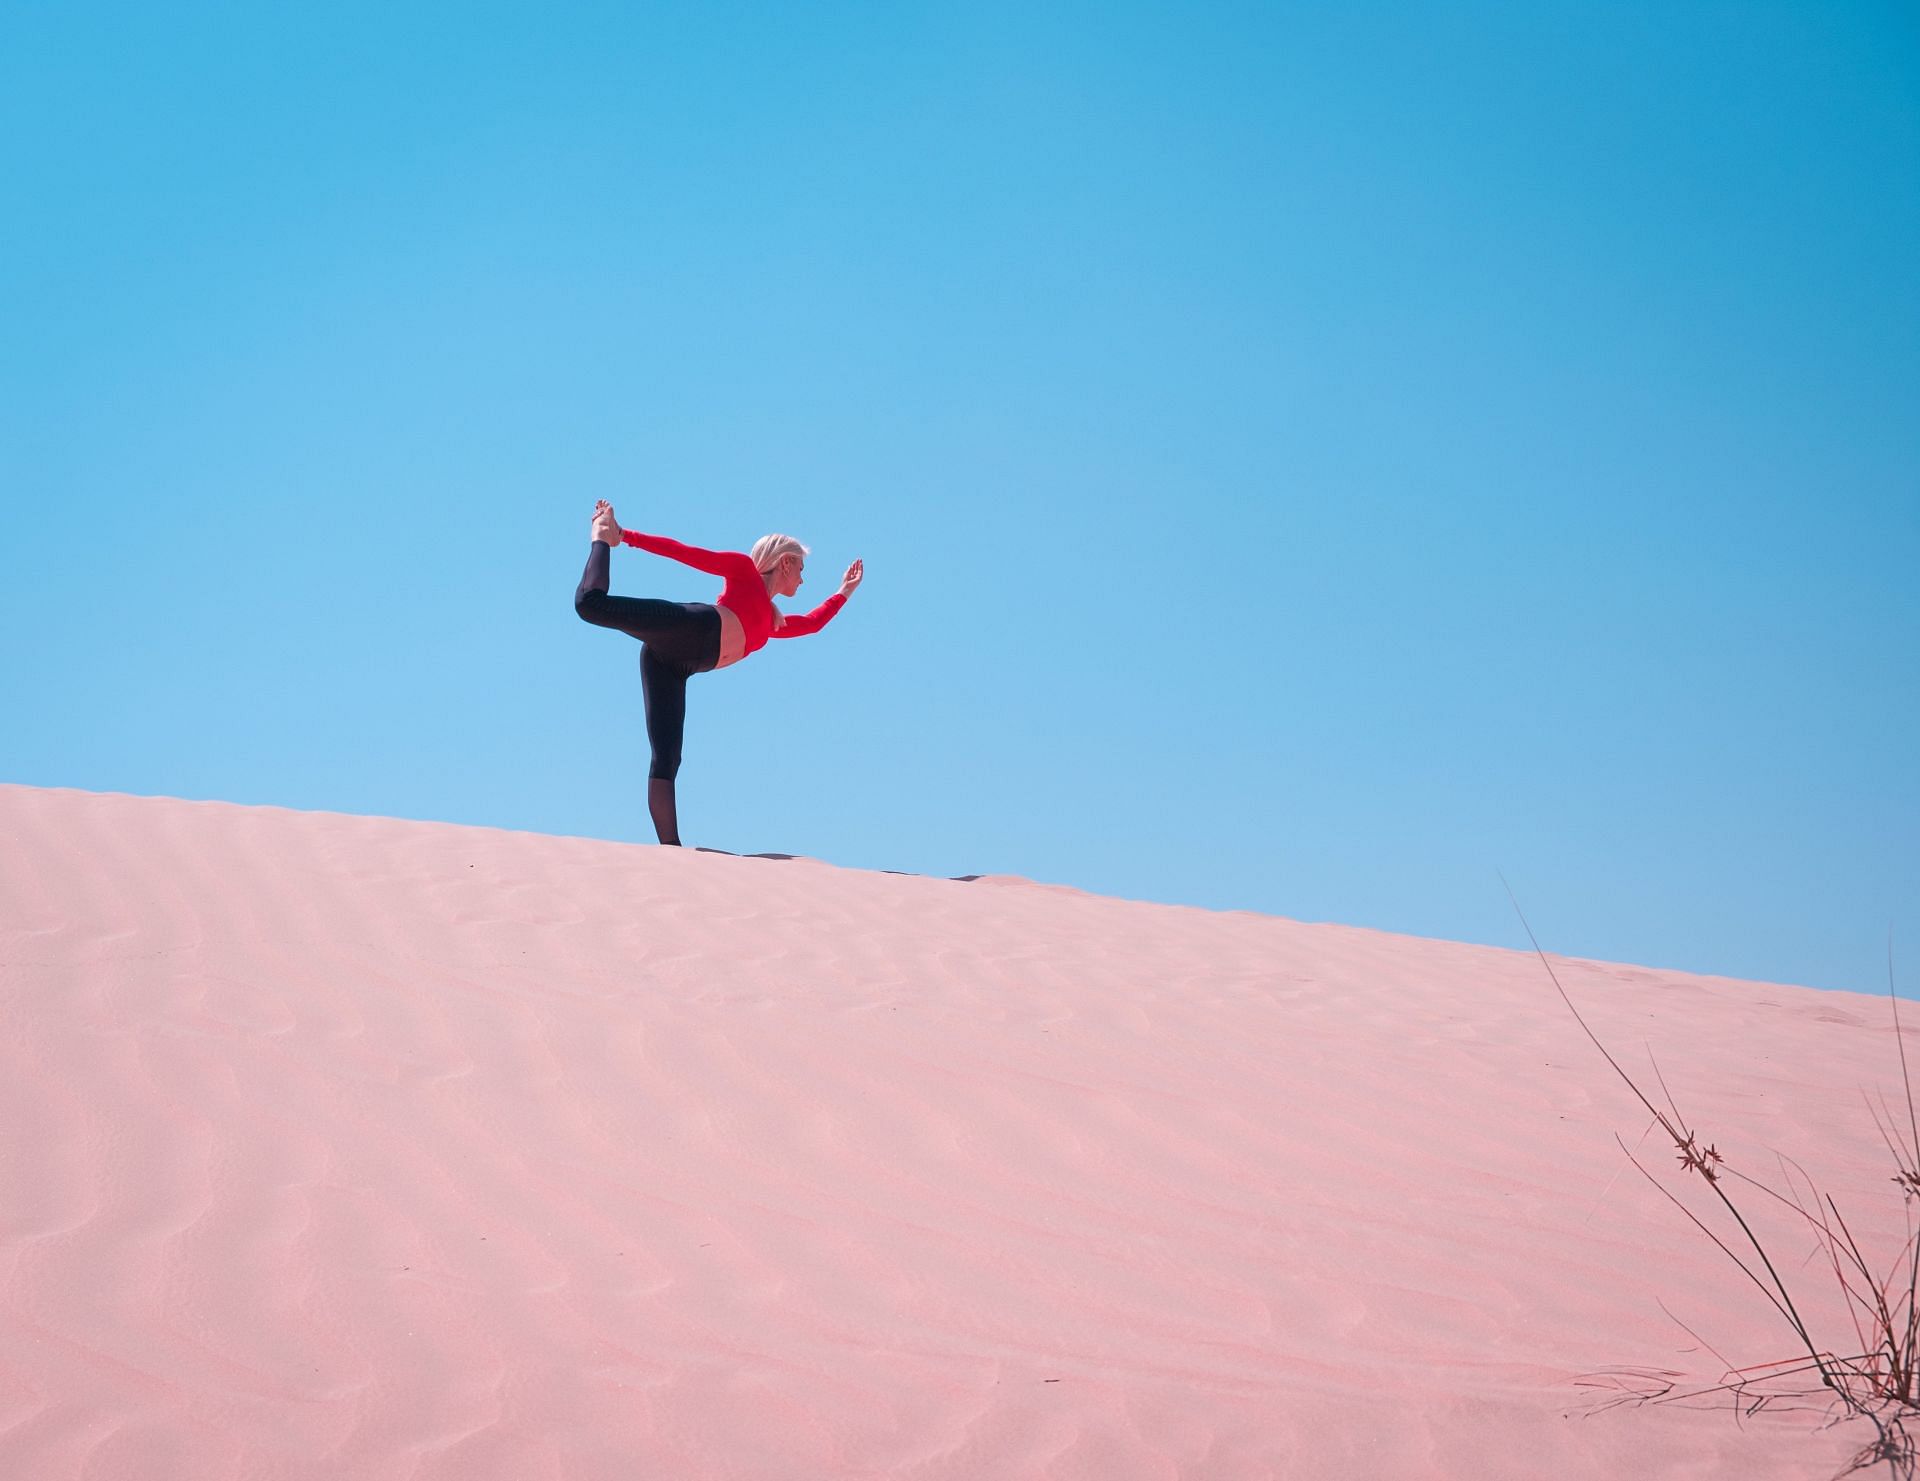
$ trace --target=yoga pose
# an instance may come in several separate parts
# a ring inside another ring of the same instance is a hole
[[[755,543],[750,554],[712,551],[620,528],[608,501],[596,502],[588,562],[575,596],[575,611],[585,621],[622,632],[641,641],[640,668],[651,757],[648,788],[649,809],[660,844],[679,846],[674,781],[681,762],[687,680],[693,675],[731,665],[763,646],[770,637],[790,638],[819,632],[840,610],[864,577],[861,560],[848,567],[838,592],[804,616],[783,616],[772,604],[773,596],[794,596],[802,582],[807,547],[788,535],[767,535]],[[713,605],[608,595],[610,547],[625,543],[724,578],[725,587]]]

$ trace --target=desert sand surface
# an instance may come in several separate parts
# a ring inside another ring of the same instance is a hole
[[[1740,1418],[1726,1404],[1602,1407],[1629,1370],[1706,1388],[1725,1367],[1794,1357],[1790,1332],[1736,1268],[1629,1164],[1615,1137],[1703,1217],[1709,1205],[1570,1016],[1532,953],[1112,898],[995,875],[959,880],[419,822],[0,785],[0,1478],[150,1481],[945,1478],[1829,1477],[1874,1437],[1814,1399]],[[1893,1167],[1861,1095],[1900,1089],[1889,1000],[1553,957],[1567,990],[1630,1070],[1656,1060],[1683,1115],[1733,1164],[1779,1185],[1777,1153],[1811,1170],[1885,1269],[1907,1234]],[[1855,1351],[1834,1282],[1789,1212],[1761,1209],[1758,1224],[1826,1342]]]

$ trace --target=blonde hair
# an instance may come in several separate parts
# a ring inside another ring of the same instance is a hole
[[[796,554],[803,557],[810,553],[810,549],[793,537],[785,534],[769,534],[758,539],[751,548],[750,555],[757,569],[764,573],[773,570],[782,558],[789,554]]]
[[[764,574],[770,572],[788,555],[797,555],[803,558],[810,553],[810,549],[793,537],[785,534],[769,534],[756,541],[750,550],[750,557],[758,570]],[[775,631],[785,627],[785,616],[775,607],[773,621]]]

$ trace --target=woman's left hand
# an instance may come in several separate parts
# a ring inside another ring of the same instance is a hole
[[[847,569],[840,588],[840,594],[844,596],[849,595],[860,585],[863,579],[863,561],[856,559]]]

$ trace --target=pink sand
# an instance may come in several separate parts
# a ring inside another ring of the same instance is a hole
[[[1828,1477],[1872,1436],[1857,1423],[1822,1430],[1820,1406],[1737,1421],[1726,1408],[1597,1407],[1596,1373],[1664,1368],[1709,1385],[1722,1371],[1659,1303],[1739,1365],[1793,1356],[1794,1342],[1742,1276],[1625,1161],[1648,1119],[1582,1036],[1531,954],[1260,916],[1120,901],[1003,878],[964,882],[445,825],[7,786],[0,794],[0,1477],[206,1481],[284,1478],[676,1478]],[[1812,1168],[1886,1266],[1906,1233],[1891,1165],[1858,1091],[1900,1086],[1887,999],[1555,959],[1595,1028],[1636,1071],[1654,1051],[1683,1112],[1733,1163],[1777,1182],[1772,1148]],[[1855,1350],[1810,1238],[1765,1210],[1764,1227],[1833,1344]],[[1639,1150],[1663,1184],[1705,1208],[1656,1132]]]

